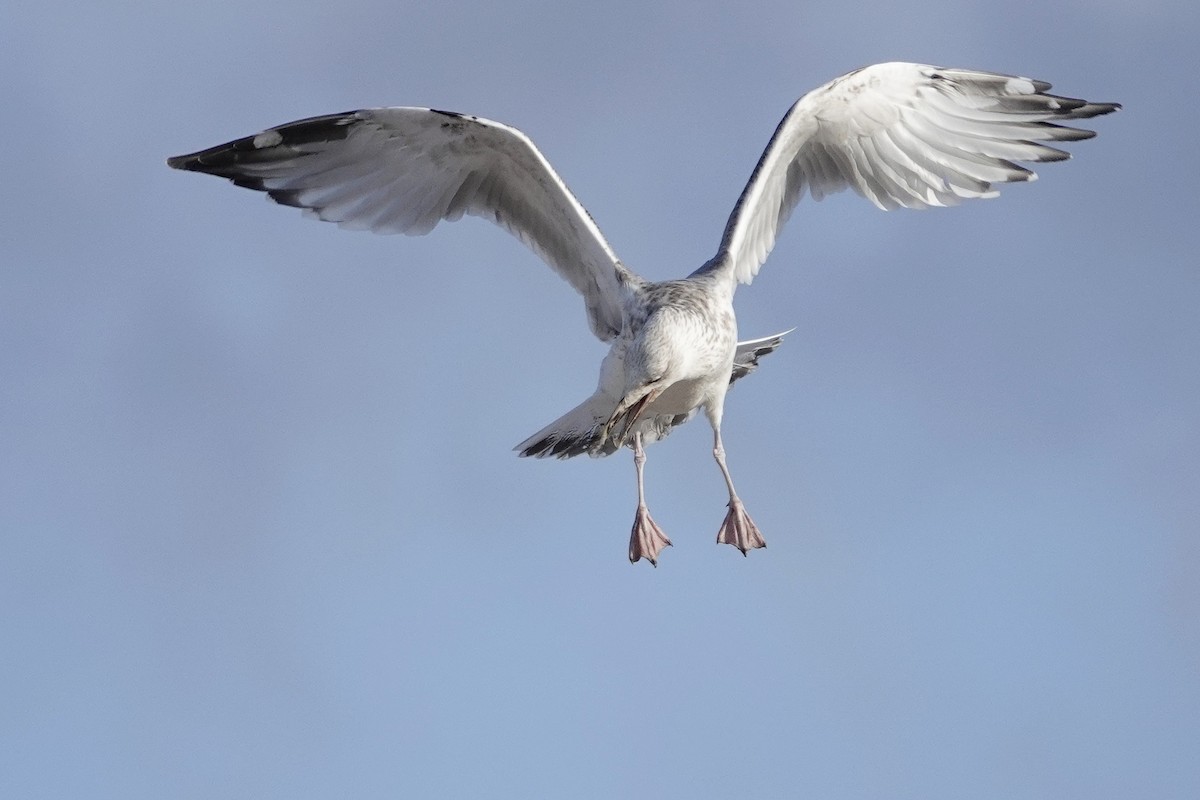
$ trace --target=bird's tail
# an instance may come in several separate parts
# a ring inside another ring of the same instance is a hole
[[[737,343],[730,383],[732,383],[756,370],[761,357],[774,352],[782,343],[784,337],[796,329],[792,328],[786,331],[758,339],[743,341]]]
[[[617,400],[599,390],[585,401],[515,447],[521,457],[531,456],[541,458],[552,456],[563,459],[587,453],[596,456],[609,455],[618,449],[611,438],[601,446],[597,446],[604,426],[616,408]]]

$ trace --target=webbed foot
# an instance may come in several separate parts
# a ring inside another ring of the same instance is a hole
[[[765,548],[766,543],[755,524],[745,510],[740,500],[735,498],[729,502],[729,510],[717,535],[717,542],[729,544],[738,548],[745,557],[750,549]]]
[[[645,558],[656,567],[658,554],[664,548],[672,544],[659,526],[651,518],[646,505],[640,505],[637,511],[631,534],[629,549],[629,559],[631,563],[636,563],[640,558]]]

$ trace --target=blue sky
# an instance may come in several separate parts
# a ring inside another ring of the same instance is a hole
[[[25,4],[4,10],[0,46],[5,138],[0,246],[0,681],[0,795],[17,798],[452,797],[1192,798],[1200,795],[1200,357],[1197,112],[1190,98],[1200,11],[1181,0],[1151,2],[657,4],[273,2],[194,4]],[[216,179],[168,171],[163,159],[301,117],[373,105],[433,105],[518,125],[540,145],[628,264],[651,279],[684,275],[713,253],[730,208],[779,118],[799,94],[861,64],[896,59],[1015,72],[1052,81],[1065,94],[1126,105],[1037,182],[955,210],[883,214],[853,195],[801,205],[759,278],[736,299],[743,337],[797,327],[783,348],[729,395],[724,432],[731,470],[770,547],[746,557],[713,543],[726,500],[702,419],[648,450],[649,507],[674,542],[656,570],[624,559],[636,500],[632,458],[539,462],[516,459],[509,448],[590,394],[602,354],[570,289],[506,234],[472,219],[419,238],[373,237],[314,223]]]

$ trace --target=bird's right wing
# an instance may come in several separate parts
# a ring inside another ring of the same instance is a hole
[[[728,269],[738,281],[749,284],[770,252],[784,223],[806,191],[817,200],[850,187],[883,210],[957,205],[963,199],[996,197],[995,183],[1033,180],[1037,175],[1016,163],[1066,160],[1070,154],[1044,142],[1071,142],[1092,137],[1093,132],[1058,124],[1105,114],[1120,108],[1116,103],[1095,103],[1048,94],[1050,83],[1001,74],[906,63],[887,63],[866,67],[834,80],[800,98],[781,121],[730,216],[717,256],[701,270]]]
[[[281,204],[304,208],[321,220],[336,222],[343,227],[383,233],[425,234],[443,220],[458,220],[465,214],[486,218],[514,234],[584,296],[591,330],[605,342],[620,333],[622,322],[621,282],[630,277],[591,218],[528,137],[514,128],[478,117],[430,109],[397,107],[360,110],[296,121],[199,152],[168,159],[170,167],[207,173],[230,179],[237,185],[262,191]]]

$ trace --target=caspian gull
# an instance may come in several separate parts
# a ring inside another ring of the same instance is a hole
[[[199,152],[168,159],[170,167],[213,174],[344,227],[383,233],[426,234],[443,220],[456,220],[467,214],[491,220],[519,238],[583,296],[592,332],[612,347],[602,363],[598,388],[589,399],[517,446],[521,456],[604,456],[626,446],[633,448],[639,499],[628,552],[632,563],[644,557],[656,565],[660,550],[671,543],[647,511],[643,481],[644,447],[703,409],[714,431],[713,454],[728,487],[728,511],[716,537],[745,553],[766,544],[735,490],[726,462],[720,427],[727,388],[779,345],[783,334],[738,344],[733,298],[737,283],[750,283],[769,254],[785,221],[806,191],[816,200],[849,187],[882,209],[951,206],[965,199],[995,197],[997,183],[1034,180],[1036,174],[1015,162],[1060,161],[1070,154],[1046,143],[1089,139],[1095,133],[1058,124],[1110,113],[1120,106],[1050,95],[1050,83],[1008,75],[907,63],[884,63],[853,71],[805,95],[792,106],[777,128],[731,214],[715,256],[685,279],[650,283],[621,263],[591,218],[529,139],[517,129],[475,116],[423,108],[375,108],[300,120]]]

